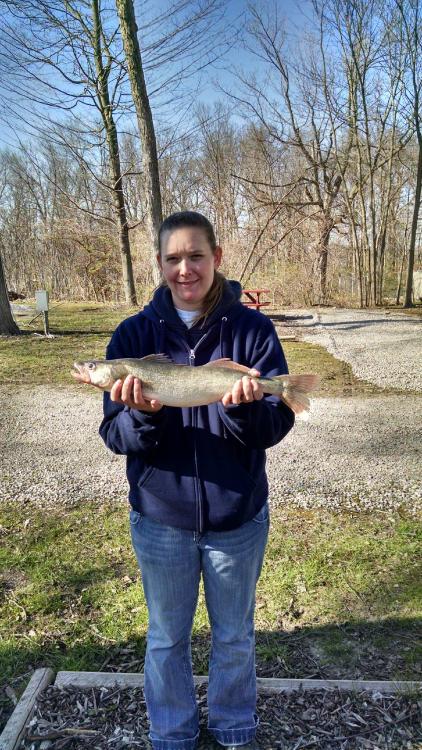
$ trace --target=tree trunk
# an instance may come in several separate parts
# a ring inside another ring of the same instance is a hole
[[[136,306],[137,300],[132,261],[125,201],[123,191],[120,159],[116,127],[111,114],[106,117],[106,129],[111,171],[113,182],[113,203],[115,208],[119,230],[119,245],[122,267],[123,284],[124,288],[126,303]],[[107,111],[111,113],[111,108]]]
[[[333,228],[333,223],[330,219],[324,218],[317,247],[315,290],[315,297],[318,304],[325,304],[327,299],[327,268],[328,260],[329,240],[331,232]]]
[[[407,277],[405,295],[403,306],[405,308],[412,307],[412,298],[413,278],[414,262],[416,239],[419,210],[421,201],[422,179],[422,140],[419,139],[419,147],[417,173],[414,207],[413,212],[411,232],[410,242],[408,256],[408,260]]]
[[[4,272],[2,259],[0,254],[0,335],[19,335],[20,331],[12,315],[10,304],[8,297],[6,282]]]
[[[102,36],[102,28],[98,0],[92,0],[93,26],[93,45],[94,55],[98,77],[98,97],[103,121],[106,132],[110,169],[113,182],[113,190],[112,194],[119,230],[119,245],[121,257],[123,282],[126,304],[137,305],[137,300],[134,280],[125,201],[123,190],[121,167],[118,137],[109,96],[108,79],[110,71],[110,66],[104,66],[101,42]]]
[[[158,232],[162,219],[162,210],[157,151],[153,120],[144,78],[141,54],[137,36],[137,27],[132,0],[116,0],[116,6],[119,17],[120,27],[131,86],[132,95],[136,110],[142,149],[143,185],[147,228],[151,244],[151,258],[155,283],[158,283],[160,276],[156,260],[156,254],[158,250]]]
[[[402,282],[402,278],[404,267],[406,255],[406,249],[404,246],[403,250],[402,259],[399,273],[398,277],[398,281],[396,297],[396,305],[400,305],[401,288]]]
[[[377,250],[378,265],[377,290],[376,304],[381,307],[383,303],[384,275],[385,269],[385,255],[387,232],[387,218],[383,227],[382,227],[379,239],[380,244]]]

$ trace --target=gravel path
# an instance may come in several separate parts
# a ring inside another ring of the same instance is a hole
[[[418,514],[422,509],[420,483],[421,443],[418,433],[422,420],[422,397],[405,395],[346,399],[315,399],[309,422],[298,422],[286,439],[267,453],[272,505],[291,504],[306,508],[314,507],[389,510],[402,506]],[[10,388],[0,387],[0,500],[29,503],[45,507],[57,504],[70,506],[83,501],[102,503],[105,499],[126,502],[125,458],[109,452],[98,435],[98,426],[102,415],[101,394],[89,388],[36,386],[29,392],[27,388],[15,388],[11,399]]]
[[[304,340],[320,344],[336,357],[350,364],[356,376],[382,387],[390,386],[404,390],[422,391],[422,319],[395,313],[362,310],[326,309],[322,308],[312,312],[303,310],[289,313],[286,321],[290,327],[301,327]],[[295,314],[300,317],[294,319]]]

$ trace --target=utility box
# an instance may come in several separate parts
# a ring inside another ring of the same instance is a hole
[[[45,335],[49,336],[48,307],[49,296],[47,290],[39,290],[35,292],[36,305],[36,309],[38,312],[43,314],[44,328]]]
[[[35,292],[36,306],[36,310],[40,312],[48,312],[48,308],[49,296],[48,291],[44,290],[40,290]]]

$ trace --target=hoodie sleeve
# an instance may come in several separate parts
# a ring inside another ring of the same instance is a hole
[[[105,391],[103,399],[103,407],[104,417],[99,428],[99,432],[106,445],[116,454],[145,453],[157,446],[166,424],[168,415],[168,411],[165,406],[157,412],[153,413],[142,412],[112,401],[109,393]],[[106,352],[106,359],[136,356],[145,356],[148,352],[135,355],[130,344],[130,339],[125,333],[124,326],[119,326],[113,335]]]
[[[282,401],[277,396],[267,395],[263,399],[246,404],[224,406],[221,401],[217,403],[219,414],[224,424],[231,434],[247,447],[255,449],[265,449],[273,446],[282,440],[292,428],[295,422],[294,412]],[[262,376],[269,377],[277,375],[288,374],[288,369],[286,359],[273,325],[269,321],[270,325],[266,330],[260,330],[252,354],[248,359],[248,366],[258,369]]]

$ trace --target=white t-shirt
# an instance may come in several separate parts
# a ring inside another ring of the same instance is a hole
[[[198,316],[199,310],[183,310],[175,308],[179,316],[188,328],[191,328]]]

